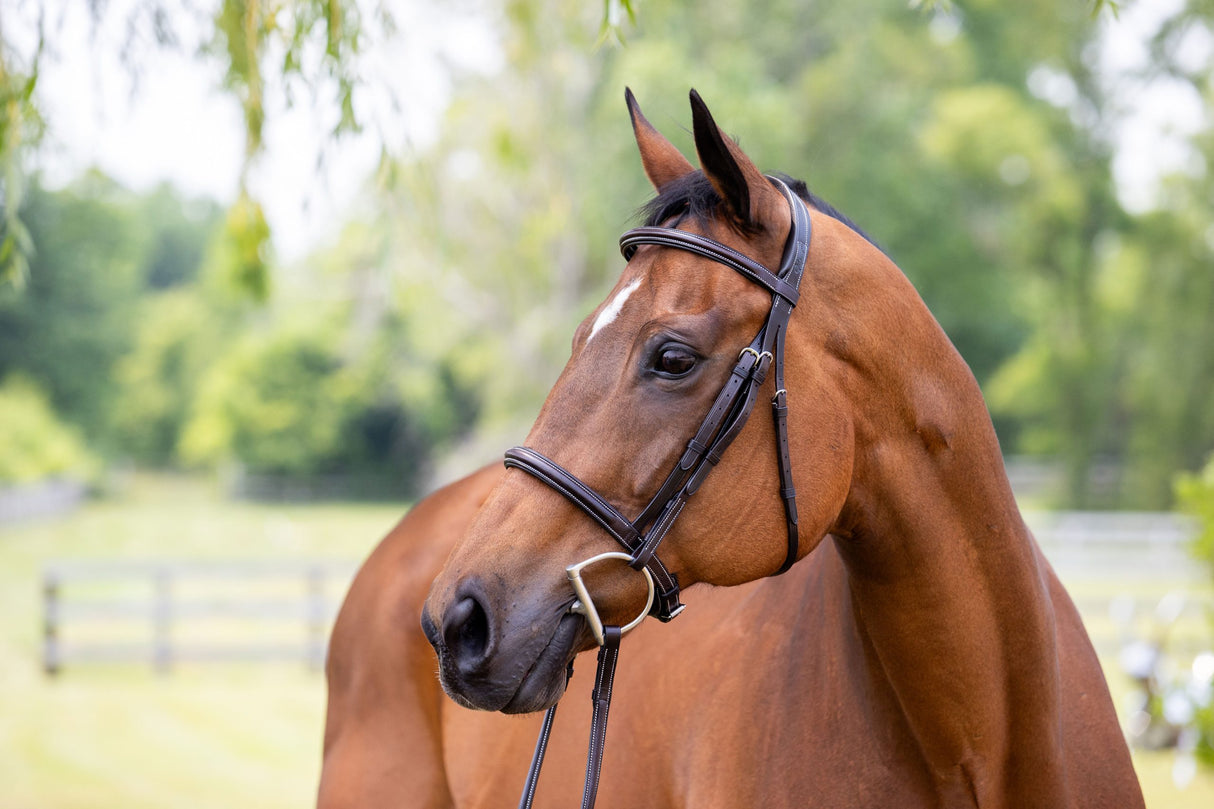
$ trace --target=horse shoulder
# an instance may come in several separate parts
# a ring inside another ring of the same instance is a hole
[[[445,700],[437,679],[435,654],[420,629],[419,616],[431,582],[458,538],[504,470],[495,464],[441,489],[419,502],[384,538],[366,560],[351,585],[334,626],[327,661],[328,702],[318,809],[395,807],[435,809],[452,806],[442,759],[440,703]]]
[[[1062,686],[1061,725],[1073,806],[1084,809],[1117,806],[1142,806],[1140,791],[1123,733],[1117,721],[1114,705],[1095,650],[1083,625],[1082,619],[1071,598],[1048,563],[1044,563],[1049,594],[1054,609],[1060,678]]]

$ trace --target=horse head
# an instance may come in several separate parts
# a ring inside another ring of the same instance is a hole
[[[812,248],[787,329],[786,389],[799,402],[789,424],[792,474],[798,489],[795,512],[787,508],[780,492],[791,488],[776,463],[777,425],[768,401],[777,395],[774,379],[764,373],[772,352],[750,348],[773,311],[773,292],[713,257],[651,241],[636,244],[614,289],[574,333],[570,358],[527,437],[527,448],[568,473],[544,485],[534,470],[512,469],[490,496],[434,583],[421,622],[438,653],[443,686],[455,700],[470,707],[515,713],[537,711],[555,703],[565,688],[567,666],[578,652],[593,646],[596,638],[565,572],[571,565],[619,547],[584,507],[575,507],[562,490],[580,483],[638,525],[689,449],[747,351],[754,353],[753,382],[760,406],[718,458],[710,448],[700,458],[714,468],[679,507],[662,540],[660,559],[683,587],[699,582],[729,586],[768,576],[813,549],[838,521],[851,486],[854,447],[852,418],[841,380],[845,375],[818,287],[836,280],[811,270],[840,251],[875,250],[854,232],[814,210]],[[716,123],[695,91],[691,95],[698,170],[644,118],[630,91],[627,100],[644,171],[658,193],[647,209],[649,224],[702,237],[775,273],[787,259],[796,203],[779,182],[765,176]],[[646,609],[646,576],[618,560],[587,568],[583,577],[602,624],[624,625]]]

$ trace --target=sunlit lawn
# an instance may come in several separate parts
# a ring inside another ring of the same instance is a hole
[[[324,703],[324,678],[301,663],[186,665],[164,677],[138,665],[69,668],[54,681],[41,674],[39,576],[44,561],[54,558],[362,558],[403,513],[404,505],[271,506],[224,502],[209,486],[186,480],[137,480],[122,499],[93,504],[71,517],[0,529],[0,807],[4,809],[234,807],[298,807],[312,804],[319,770]]]
[[[267,506],[225,502],[206,486],[192,481],[142,479],[121,498],[94,504],[68,518],[0,529],[0,809],[172,809],[194,807],[298,807],[312,804],[319,769],[324,703],[323,677],[299,664],[186,665],[164,677],[136,665],[68,668],[58,679],[47,679],[40,671],[39,570],[51,558],[236,558],[324,557],[360,559],[403,513],[401,505]],[[1204,773],[1183,792],[1173,787],[1171,754],[1139,754],[1136,759],[1149,806],[1161,809],[1208,809],[1214,805],[1214,776]],[[1124,678],[1110,671],[1115,692],[1125,693]]]

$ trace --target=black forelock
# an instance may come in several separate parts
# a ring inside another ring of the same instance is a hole
[[[701,170],[697,170],[665,185],[658,194],[638,210],[637,214],[645,226],[659,226],[673,219],[680,221],[689,219],[703,225],[715,218],[724,201]],[[846,225],[883,252],[883,248],[852,221],[832,205],[813,193],[805,182],[777,172],[774,177],[779,179],[812,208],[837,220]]]

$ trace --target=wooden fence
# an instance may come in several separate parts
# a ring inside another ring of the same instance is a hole
[[[44,567],[42,585],[44,622],[42,659],[44,671],[53,676],[66,666],[83,663],[145,663],[165,673],[181,662],[296,661],[317,669],[323,666],[331,623],[357,564],[347,560],[201,561],[56,561]]]
[[[1136,580],[1157,579],[1175,582],[1196,580],[1202,576],[1202,570],[1192,557],[1189,547],[1199,528],[1194,518],[1172,513],[1139,512],[1028,512],[1024,517],[1045,553],[1064,582],[1093,578],[1105,579],[1132,578]]]
[[[46,565],[43,576],[44,624],[43,667],[51,675],[72,664],[141,662],[167,672],[179,663],[226,661],[296,661],[317,669],[322,668],[334,616],[357,564],[347,560],[285,560],[281,561],[62,561]],[[1172,649],[1183,656],[1209,646],[1209,617],[1214,611],[1209,571],[1192,560],[1187,547],[1196,530],[1195,522],[1173,514],[1064,512],[1028,514],[1026,518],[1058,574],[1071,590],[1100,653],[1113,656],[1130,635],[1152,636],[1165,631]]]
[[[68,513],[77,508],[84,499],[86,488],[81,482],[66,480],[49,480],[29,484],[0,486],[0,526],[27,520],[57,516]]]
[[[1025,518],[1062,582],[1067,586],[1085,622],[1090,637],[1098,652],[1107,659],[1115,659],[1129,642],[1140,641],[1156,646],[1186,665],[1196,653],[1211,649],[1214,626],[1214,583],[1209,568],[1197,562],[1190,549],[1199,527],[1194,519],[1173,513],[1131,512],[1029,512]]]

